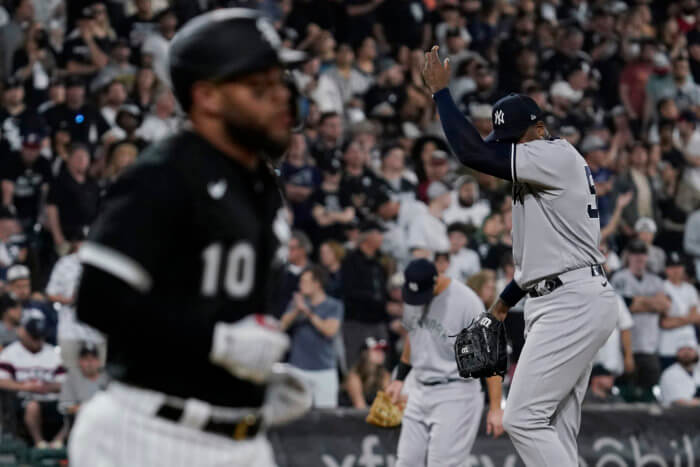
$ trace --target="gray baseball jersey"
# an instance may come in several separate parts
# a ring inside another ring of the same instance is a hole
[[[629,299],[636,296],[652,296],[660,292],[664,292],[664,285],[662,280],[653,273],[645,272],[641,280],[636,277],[627,269],[620,270],[612,277],[611,282],[617,292],[625,298]],[[633,313],[634,326],[632,330],[632,348],[635,353],[644,353],[653,354],[657,352],[659,341],[660,332],[659,321],[659,313]]]
[[[411,362],[416,379],[423,382],[430,381],[452,379],[458,379],[459,375],[454,355],[454,346],[455,336],[465,327],[485,311],[483,303],[471,289],[458,281],[452,280],[447,288],[433,299],[427,307],[404,304],[403,323],[409,334],[411,349]],[[471,383],[478,384],[477,380],[470,380]]]
[[[604,262],[604,256],[598,250],[600,239],[600,226],[592,176],[584,159],[570,143],[562,139],[549,140],[536,140],[511,146],[511,167],[513,182],[513,254],[515,266],[515,280],[523,288],[528,288],[542,278],[591,265]]]

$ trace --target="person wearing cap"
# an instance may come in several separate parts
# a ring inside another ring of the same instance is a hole
[[[106,389],[110,377],[105,373],[101,362],[99,348],[94,342],[84,341],[79,348],[77,368],[68,368],[66,379],[62,385],[59,400],[59,411],[68,416],[71,424],[83,404],[89,401],[97,392]]]
[[[347,366],[352,367],[360,357],[363,343],[366,337],[372,336],[382,339],[388,339],[387,323],[390,319],[387,310],[387,273],[381,262],[380,248],[383,240],[383,227],[375,221],[366,220],[360,223],[359,228],[360,233],[357,242],[357,248],[346,255],[341,266],[341,275],[343,279],[343,300],[345,307],[345,316],[343,326],[343,337],[345,348]]]
[[[78,255],[84,267],[77,301],[77,318],[109,336],[108,370],[112,370],[117,382],[82,407],[73,429],[69,449],[72,466],[89,467],[101,463],[139,467],[185,465],[273,466],[276,462],[264,430],[301,416],[310,406],[311,397],[295,369],[280,362],[290,344],[275,318],[266,316],[268,297],[276,294],[268,280],[279,241],[273,229],[283,203],[272,168],[289,146],[296,115],[292,106],[294,89],[285,81],[285,67],[304,58],[304,54],[284,48],[273,23],[256,10],[224,7],[196,17],[182,26],[170,42],[168,64],[173,91],[189,121],[186,127],[151,146],[127,172],[120,176],[101,204],[100,213]],[[151,20],[149,14],[126,21],[134,45],[140,44],[139,35]],[[137,9],[147,13],[148,0],[137,1]],[[121,426],[138,426],[124,439]],[[175,442],[184,449],[167,450]],[[193,423],[179,423],[194,414]],[[141,455],[145,452],[158,453],[155,457]]]
[[[589,386],[584,398],[584,404],[592,403],[595,404],[607,404],[624,402],[624,399],[619,395],[619,391],[615,387],[615,375],[602,365],[595,364],[592,369]]]
[[[671,300],[671,307],[667,315],[661,318],[661,328],[659,340],[659,352],[662,370],[667,367],[675,361],[676,343],[681,341],[694,342],[697,348],[697,342],[695,326],[700,324],[700,301],[697,290],[688,281],[686,270],[686,258],[677,251],[671,251],[666,262],[665,273],[664,290]]]
[[[463,175],[458,178],[455,183],[454,188],[451,192],[451,201],[449,206],[444,212],[442,217],[446,224],[451,224],[455,222],[459,222],[476,227],[481,226],[484,220],[491,212],[491,207],[488,200],[480,197],[479,187],[475,178],[470,175]]]
[[[54,243],[54,249],[59,256],[63,256],[71,252],[71,238],[79,237],[93,222],[98,213],[98,207],[100,200],[100,189],[96,181],[89,176],[88,171],[90,164],[90,152],[89,147],[81,143],[74,143],[69,147],[68,156],[65,162],[65,168],[51,184],[46,199],[46,215],[48,228]]]
[[[0,352],[0,389],[17,393],[17,417],[23,421],[34,443],[37,448],[47,448],[50,444],[45,440],[51,440],[50,448],[62,448],[68,430],[64,425],[62,416],[58,411],[58,395],[65,380],[66,371],[61,362],[59,354],[54,346],[45,342],[47,324],[41,312],[33,310],[24,313],[18,332],[19,340],[11,344]]]
[[[366,409],[371,405],[379,391],[385,389],[390,382],[391,376],[385,365],[387,351],[389,346],[386,340],[370,336],[365,339],[361,355],[358,361],[348,372],[344,385],[345,390],[352,406],[358,409]]]
[[[647,269],[652,272],[658,275],[663,274],[666,262],[666,254],[663,249],[653,244],[655,236],[657,232],[657,226],[655,221],[648,217],[641,217],[634,223],[634,229],[638,238],[646,244],[648,257],[647,262]]]
[[[16,264],[7,269],[6,274],[7,291],[14,300],[18,301],[22,305],[23,313],[29,310],[39,310],[45,317],[47,330],[46,339],[49,343],[55,345],[57,341],[58,316],[56,310],[48,303],[37,297],[32,295],[31,273],[28,267],[22,264]]]
[[[14,212],[5,206],[0,206],[0,270],[4,271],[8,267],[16,263],[21,263],[27,261],[28,250],[26,242],[26,237],[23,233],[21,226],[17,220]],[[0,291],[4,288],[0,282]]]
[[[675,351],[676,362],[670,366],[662,373],[659,385],[660,387],[660,402],[666,407],[696,407],[700,406],[700,371],[697,340],[694,339],[690,340],[680,340],[675,342],[676,353]]]
[[[174,9],[171,6],[160,11],[154,18],[158,23],[158,30],[147,35],[141,47],[141,53],[150,55],[153,61],[152,65],[155,73],[160,81],[168,83],[167,56],[170,42],[174,36],[178,25],[178,19]]]
[[[15,212],[17,218],[26,232],[32,232],[39,215],[40,204],[48,189],[49,184],[53,179],[50,162],[40,154],[42,143],[45,137],[41,129],[25,129],[22,138],[22,146],[21,151],[12,153],[7,157],[0,161],[0,182],[2,190],[2,205],[9,207]]]
[[[658,379],[660,375],[660,364],[658,356],[658,350],[661,322],[663,318],[669,313],[672,303],[665,291],[663,282],[661,278],[647,270],[648,250],[646,244],[639,239],[635,239],[627,245],[627,267],[615,273],[610,281],[617,293],[621,295],[633,316],[634,326],[632,330],[632,346],[635,363],[635,373],[633,377],[633,384],[642,392],[637,396],[643,400],[654,400],[650,389],[658,383]]]
[[[466,379],[460,378],[454,356],[454,341],[457,334],[485,312],[483,304],[473,291],[460,282],[438,273],[434,264],[424,258],[411,261],[404,272],[405,281],[402,291],[404,303],[403,323],[407,333],[395,378],[385,390],[395,403],[399,401],[406,377],[411,372],[417,383],[409,390],[397,450],[397,467],[427,465],[455,465],[468,457],[476,437],[484,404],[480,381],[472,378]],[[487,416],[487,433],[497,437],[503,434],[501,400],[502,377],[496,376],[486,379],[490,404]]]
[[[9,294],[2,294],[0,297],[0,350],[6,347],[10,344],[18,340],[17,330],[20,324],[22,313],[22,305]]]
[[[697,126],[697,116],[690,108],[682,111],[677,125],[680,142],[679,145],[684,158],[685,165],[678,184],[675,201],[679,208],[686,212],[691,212],[700,206],[700,130]]]
[[[340,161],[336,159],[330,159],[319,165],[322,176],[322,182],[311,197],[312,209],[312,215],[317,225],[317,235],[314,243],[319,244],[327,240],[333,240],[343,243],[345,239],[345,228],[355,217],[355,210],[349,197],[340,191],[340,184],[342,176],[342,167]]]
[[[46,123],[43,117],[38,114],[34,106],[27,105],[25,97],[24,84],[18,77],[14,76],[5,79],[3,85],[3,93],[0,102],[0,151],[3,152],[6,148],[12,151],[21,151],[23,143],[23,136],[30,131],[43,135],[45,131]]]
[[[291,340],[288,362],[300,370],[312,394],[314,408],[337,408],[339,387],[337,361],[339,357],[335,349],[335,338],[338,336],[343,318],[343,305],[341,301],[326,295],[324,290],[326,283],[325,271],[318,266],[311,266],[303,271],[300,277],[298,290],[280,321],[280,328],[290,334]]]
[[[86,90],[85,79],[77,75],[71,75],[66,78],[65,86],[66,90],[65,102],[56,105],[48,109],[43,115],[52,131],[53,136],[60,131],[65,130],[70,136],[71,142],[80,142],[86,144],[96,144],[105,132],[109,130],[109,125],[98,111],[86,102]]]
[[[452,194],[449,188],[443,181],[432,181],[425,192],[429,200],[427,212],[413,218],[410,223],[407,234],[406,243],[414,258],[432,258],[436,252],[448,252],[450,248],[446,225],[442,220],[442,216],[451,203]]]
[[[568,141],[550,138],[541,107],[530,97],[522,94],[508,94],[494,103],[492,116],[494,131],[484,140],[456,106],[447,86],[450,80],[450,63],[441,61],[436,45],[427,55],[423,75],[436,103],[441,123],[454,154],[462,164],[475,170],[513,183],[513,201],[507,215],[512,215],[512,246],[515,269],[513,279],[502,291],[489,311],[495,319],[505,320],[508,312],[527,294],[536,299],[525,301],[525,326],[527,336],[510,389],[503,420],[503,425],[525,465],[575,466],[578,462],[577,445],[582,394],[585,390],[594,357],[615,327],[615,292],[609,284],[603,268],[604,256],[598,249],[601,234],[594,187],[589,168],[578,151]]]
[[[96,21],[96,11],[92,4],[87,4],[81,11],[77,19],[76,28],[67,35],[63,47],[63,53],[67,74],[85,77],[94,77],[100,70],[108,64],[109,58],[109,52],[112,41],[109,30]]]

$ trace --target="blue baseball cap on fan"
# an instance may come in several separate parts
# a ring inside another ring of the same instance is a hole
[[[542,111],[534,100],[527,95],[511,93],[497,101],[494,105],[492,111],[492,115],[493,131],[486,137],[486,141],[511,142],[516,142],[530,126],[542,119]]]
[[[404,276],[405,280],[402,291],[403,299],[406,304],[419,306],[427,304],[432,298],[438,273],[434,264],[426,259],[417,259],[410,262],[404,272]]]

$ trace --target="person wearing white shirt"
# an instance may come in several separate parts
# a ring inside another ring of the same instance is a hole
[[[676,406],[695,407],[700,406],[700,398],[698,392],[698,387],[700,384],[700,368],[698,365],[698,352],[696,343],[686,341],[682,341],[677,344],[678,349],[676,354],[677,358],[677,362],[666,369],[662,374],[660,381],[660,399],[663,406]]]
[[[155,73],[162,82],[169,83],[168,60],[167,58],[170,45],[170,41],[176,32],[177,24],[177,17],[172,9],[168,8],[160,12],[157,16],[159,27],[158,32],[148,35],[144,41],[141,50],[142,54],[146,54],[151,55],[153,62],[153,68]]]
[[[618,376],[624,374],[631,374],[634,370],[634,359],[632,351],[631,338],[631,330],[634,325],[632,316],[627,306],[622,298],[618,295],[618,316],[617,325],[606,342],[600,349],[594,360],[594,365],[600,365],[613,375]]]
[[[178,128],[179,121],[175,116],[176,103],[171,91],[165,88],[157,95],[151,112],[147,114],[141,126],[136,130],[135,134],[146,141],[151,142],[157,141],[174,133]]]
[[[457,179],[455,184],[455,188],[451,193],[451,201],[450,205],[445,211],[443,215],[443,219],[447,225],[457,222],[461,222],[471,226],[480,227],[483,223],[484,219],[491,213],[491,208],[489,202],[484,199],[479,199],[479,191],[477,182],[471,175],[464,175]]]
[[[691,284],[687,282],[684,258],[677,252],[671,252],[668,259],[664,284],[665,293],[671,298],[672,304],[668,314],[661,321],[661,328],[659,344],[659,353],[661,361],[662,369],[669,366],[675,361],[678,341],[690,342],[693,346],[698,346],[694,324],[700,324],[700,314],[698,309],[699,299],[697,291]]]
[[[427,194],[429,201],[428,212],[415,217],[411,222],[409,227],[407,245],[413,258],[425,258],[432,259],[434,254],[438,252],[448,252],[450,248],[446,225],[442,220],[442,215],[451,203],[451,193],[446,184],[440,181],[432,181],[428,187]]]
[[[446,273],[447,276],[464,283],[469,277],[479,272],[481,268],[479,255],[473,250],[466,248],[468,241],[467,225],[460,222],[455,222],[447,227],[448,236],[450,244],[449,256],[450,265]]]

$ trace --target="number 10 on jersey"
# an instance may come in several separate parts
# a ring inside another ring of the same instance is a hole
[[[593,202],[587,206],[588,216],[591,218],[599,218],[599,212],[597,208],[596,192],[594,180],[590,168],[586,164],[585,168],[585,172],[587,180],[589,186],[590,194],[593,195]]]
[[[240,242],[233,245],[228,251],[224,267],[223,288],[230,297],[237,299],[246,297],[251,291],[254,284],[255,270],[255,251],[249,242]],[[220,243],[213,243],[203,250],[202,255],[204,265],[201,290],[203,295],[209,297],[216,296],[219,291],[220,278],[222,273],[221,268],[222,258],[224,254],[224,246]]]

